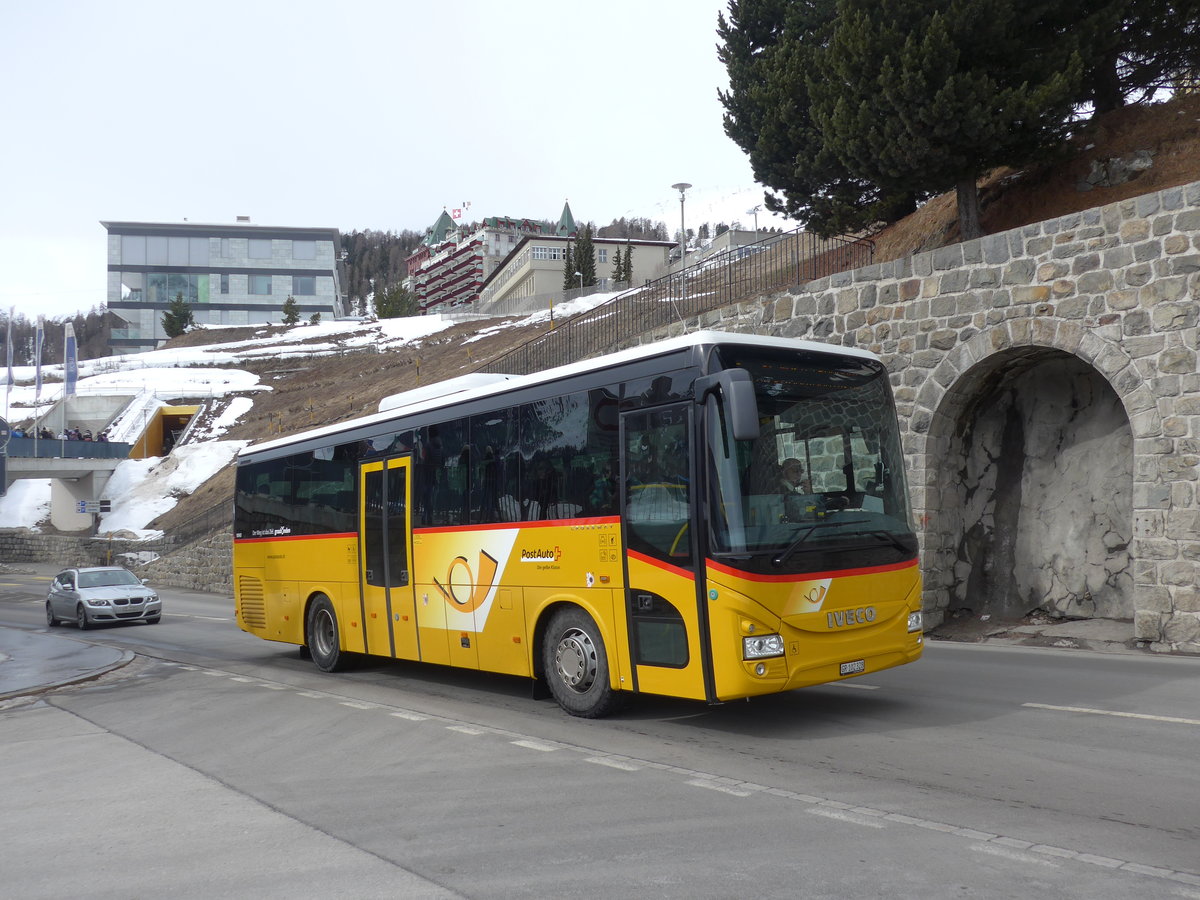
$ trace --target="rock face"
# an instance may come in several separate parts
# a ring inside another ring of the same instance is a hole
[[[961,534],[948,613],[967,611],[1014,619],[1036,610],[1063,617],[1133,618],[1134,595],[1129,553],[1132,525],[1133,444],[1129,421],[1117,396],[1102,378],[1075,358],[1060,354],[1008,373],[960,422],[962,438],[951,448],[957,466],[947,465],[941,495],[947,505],[962,509]]]

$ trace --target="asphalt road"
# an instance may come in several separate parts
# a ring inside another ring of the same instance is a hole
[[[0,706],[0,894],[22,897],[107,896],[678,897],[959,897],[1200,898],[1200,659],[933,642],[919,663],[847,683],[717,707],[644,697],[620,715],[596,722],[570,718],[549,701],[532,701],[525,681],[411,664],[373,662],[345,675],[321,675],[292,648],[260,641],[235,629],[230,598],[166,589],[163,623],[56,633],[137,653],[133,662],[94,681]],[[0,625],[41,632],[44,581],[28,576],[0,576]]]

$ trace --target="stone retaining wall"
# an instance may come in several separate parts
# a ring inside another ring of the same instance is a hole
[[[701,328],[805,338],[867,349],[881,355],[891,374],[901,420],[915,512],[922,540],[926,611],[933,623],[962,610],[978,613],[992,603],[1039,608],[1056,615],[1130,618],[1132,637],[1166,650],[1200,651],[1200,375],[1196,374],[1200,285],[1200,183],[1194,183],[830,277],[791,290],[725,308],[627,342],[626,347]],[[1001,597],[1000,582],[1021,588],[1017,596]]]

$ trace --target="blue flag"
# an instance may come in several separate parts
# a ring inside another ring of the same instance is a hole
[[[76,339],[72,323],[68,322],[65,326],[64,345],[64,390],[63,397],[67,398],[75,396],[78,373],[78,359]]]

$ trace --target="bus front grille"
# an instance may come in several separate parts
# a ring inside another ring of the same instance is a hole
[[[239,579],[238,592],[241,617],[246,626],[254,628],[266,628],[265,594],[262,582],[255,577],[242,575]]]

